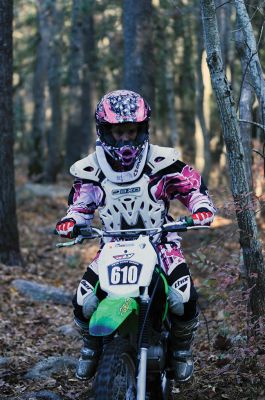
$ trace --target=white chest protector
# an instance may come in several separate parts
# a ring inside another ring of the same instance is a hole
[[[70,169],[70,173],[76,177],[83,179],[87,179],[99,183],[105,195],[104,204],[98,207],[100,218],[106,230],[114,230],[125,229],[130,227],[147,228],[154,228],[159,227],[163,224],[166,210],[164,201],[161,200],[155,201],[151,198],[148,188],[150,179],[145,173],[137,180],[132,183],[128,182],[120,184],[112,181],[112,176],[107,176],[101,181],[100,176],[101,167],[95,152],[87,157],[75,163]],[[146,162],[151,169],[151,174],[153,174],[177,161],[178,157],[178,152],[174,149],[150,145]]]
[[[148,190],[149,176],[143,175],[140,179],[133,183],[120,185],[113,183],[106,179],[101,183],[103,189],[105,193],[105,205],[98,209],[101,220],[107,230],[112,230],[126,229],[127,227],[150,228],[160,227],[164,221],[165,211],[165,205],[162,200],[155,202],[151,197]]]

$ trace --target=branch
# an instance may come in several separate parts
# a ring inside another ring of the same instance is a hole
[[[265,157],[262,153],[255,149],[252,149],[252,151],[256,153],[262,157],[264,160],[265,158]]]
[[[264,144],[263,147],[263,154],[257,150],[253,149],[251,150],[256,153],[262,158],[263,158],[263,165],[264,175],[263,175],[265,179],[265,157],[264,148]]]
[[[249,16],[249,21],[250,23],[255,16],[259,9],[260,8],[256,8],[254,12],[250,18]],[[241,26],[240,28],[233,30],[230,32],[234,33],[238,31],[242,30],[248,25],[248,21],[245,26]]]
[[[239,122],[241,122],[255,125],[259,127],[260,128],[265,131],[265,126],[256,122],[252,121],[245,120],[241,119],[238,119]]]
[[[219,8],[227,4],[230,4],[231,2],[231,0],[227,1],[221,4],[215,8],[215,11]]]

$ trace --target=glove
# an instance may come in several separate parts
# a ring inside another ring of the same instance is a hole
[[[210,225],[213,219],[213,213],[209,211],[201,211],[203,212],[198,212],[191,215],[192,216],[188,216],[180,217],[179,220],[180,222],[184,223],[188,226],[206,226],[204,225],[208,226]]]
[[[76,222],[73,218],[69,218],[59,221],[56,225],[56,230],[58,234],[62,237],[69,238],[73,238],[73,228],[76,223]]]
[[[213,219],[213,213],[209,211],[203,211],[201,212],[193,213],[191,217],[193,221],[193,225],[198,226],[198,225],[205,226],[209,226],[211,223]],[[190,218],[189,216],[188,218]]]

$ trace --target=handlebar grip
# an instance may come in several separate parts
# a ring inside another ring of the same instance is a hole
[[[72,236],[75,237],[77,237],[80,233],[79,226],[78,225],[74,225],[72,232]]]
[[[183,226],[179,225],[177,226],[171,225],[173,226],[167,226],[165,230],[170,233],[171,232],[186,232],[187,230],[187,225],[181,225]]]
[[[91,235],[91,231],[90,227],[89,227],[85,224],[78,224],[74,225],[72,233],[73,233],[73,237],[76,237],[80,235],[87,236],[88,236]],[[88,234],[89,231],[89,235]]]

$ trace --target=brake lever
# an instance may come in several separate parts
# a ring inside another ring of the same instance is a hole
[[[59,248],[64,247],[68,247],[78,244],[82,244],[82,243],[84,240],[85,239],[81,236],[79,236],[77,237],[73,240],[69,242],[60,243],[56,244],[56,247]]]
[[[188,225],[187,230],[200,230],[207,229],[211,229],[211,226],[203,225],[195,225],[193,226],[189,226]]]

